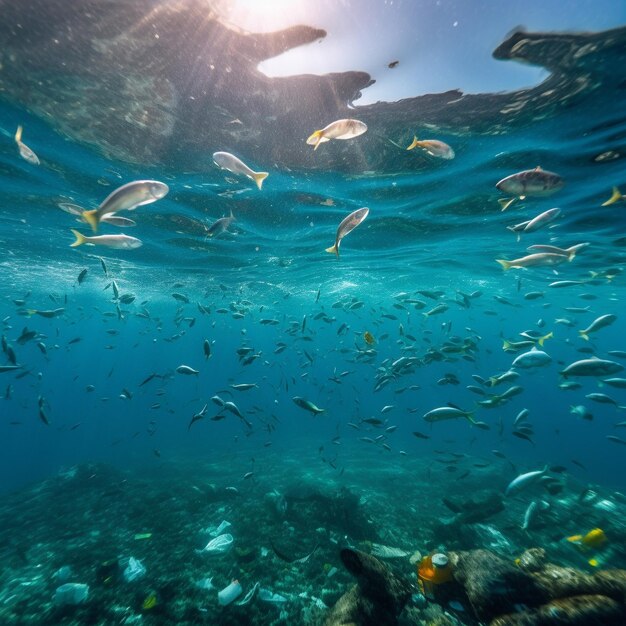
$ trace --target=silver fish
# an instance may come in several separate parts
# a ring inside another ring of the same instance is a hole
[[[342,239],[364,221],[367,217],[369,213],[369,208],[364,207],[353,212],[341,221],[337,230],[335,244],[332,246],[326,249],[326,252],[333,253],[339,258],[339,250]]]

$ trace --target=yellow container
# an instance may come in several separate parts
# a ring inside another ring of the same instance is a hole
[[[452,580],[452,569],[447,556],[441,553],[438,553],[424,557],[417,567],[418,584],[424,596],[431,600],[436,599],[436,587]]]

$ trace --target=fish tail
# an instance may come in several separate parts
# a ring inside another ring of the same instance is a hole
[[[582,535],[575,535],[573,536],[567,537],[567,541],[571,542],[572,543],[579,543],[581,542],[583,538]]]
[[[612,190],[612,194],[610,198],[601,205],[602,206],[607,206],[611,205],[624,198],[624,197],[616,186],[613,186]],[[17,139],[17,134],[16,137]]]
[[[320,130],[315,130],[307,139],[307,144],[313,145],[314,146],[314,150],[316,150],[321,142],[322,136],[322,131]]]
[[[262,189],[262,185],[264,180],[268,177],[269,173],[267,172],[257,172],[255,173],[254,173],[253,177],[258,188],[260,190]]]
[[[84,220],[90,225],[94,233],[97,233],[99,221],[98,217],[97,210],[85,210],[81,215]]]
[[[502,348],[504,351],[508,351],[512,348],[511,344],[508,340],[504,339]]]
[[[86,243],[86,239],[84,235],[83,235],[79,232],[73,229],[71,229],[71,231],[74,235],[76,237],[76,241],[71,244],[70,243],[70,247],[76,247],[82,245]]]
[[[26,314],[30,317],[37,313],[37,310],[31,309],[26,309]]]
[[[496,263],[497,261],[502,267],[505,271],[510,269],[511,268],[511,264],[509,261],[500,259],[496,259]]]
[[[580,330],[578,331],[581,338],[588,341],[589,339],[589,337],[585,330]]]
[[[497,377],[493,376],[491,377],[489,377],[488,386],[492,387],[496,386],[496,385],[498,381]],[[505,339],[505,345],[508,343]],[[506,349],[503,345],[503,349],[505,350]]]
[[[324,250],[328,253],[335,254],[339,259],[339,246],[336,244],[334,244],[334,245]]]
[[[414,137],[411,143],[406,149],[407,151],[416,148],[420,143],[418,140],[417,136],[414,135]]]
[[[517,199],[514,197],[512,198],[504,198],[498,199],[498,201],[501,207],[501,211],[504,211],[509,208],[509,206]]]
[[[472,425],[476,424],[476,420],[473,418],[475,411],[471,411],[471,412],[466,413],[465,417]]]
[[[23,130],[23,127],[20,125],[18,125],[15,135],[15,139],[16,143],[22,142],[21,141],[22,134]]]
[[[539,338],[538,342],[539,346],[543,347],[545,341],[553,337],[553,332],[551,331],[544,336],[540,338]]]

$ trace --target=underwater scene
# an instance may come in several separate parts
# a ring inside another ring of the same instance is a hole
[[[625,626],[626,612],[626,4],[612,0],[475,0],[0,0],[0,626],[154,625],[461,626]]]

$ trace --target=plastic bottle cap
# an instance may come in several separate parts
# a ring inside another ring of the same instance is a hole
[[[437,553],[432,556],[431,561],[433,566],[437,568],[443,568],[447,566],[449,561],[447,556],[441,553]]]

